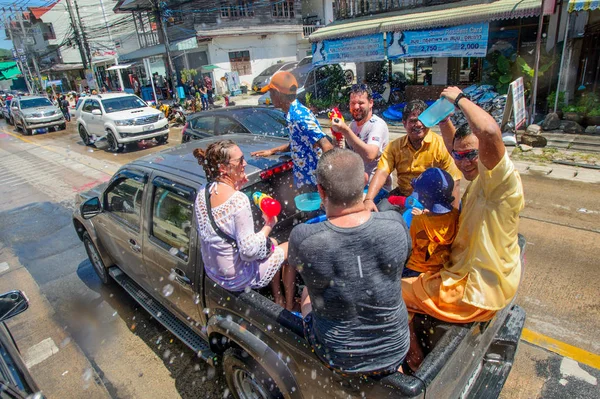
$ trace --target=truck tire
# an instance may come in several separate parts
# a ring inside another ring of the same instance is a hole
[[[86,252],[91,263],[96,273],[101,281],[105,285],[110,285],[111,281],[112,281],[108,273],[108,270],[105,265],[89,235],[88,232],[83,232],[82,238]]]
[[[91,146],[92,144],[90,137],[85,128],[83,125],[79,125],[78,131],[83,143],[87,146]]]
[[[112,131],[108,131],[106,137],[108,145],[108,151],[113,152],[120,152],[123,150],[124,146],[119,144],[115,136]]]
[[[234,398],[239,399],[260,398],[267,399],[284,398],[272,377],[259,365],[259,363],[246,352],[238,348],[228,348],[223,355],[223,367],[229,388]]]
[[[166,134],[164,135],[155,137],[157,144],[162,145],[162,144],[166,144],[168,141],[168,134]]]

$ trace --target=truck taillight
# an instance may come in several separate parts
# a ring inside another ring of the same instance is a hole
[[[266,170],[260,173],[260,177],[264,180],[269,178],[275,175],[280,174],[287,171],[292,169],[293,167],[293,161],[290,160],[290,161],[272,168]]]

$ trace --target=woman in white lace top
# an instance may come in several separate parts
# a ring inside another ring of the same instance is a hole
[[[263,215],[265,224],[259,232],[255,232],[251,206],[249,198],[239,190],[247,181],[245,170],[247,164],[239,147],[232,140],[223,140],[210,144],[206,150],[194,149],[194,155],[205,172],[209,184],[200,188],[195,205],[203,260],[207,274],[212,280],[231,291],[241,291],[264,287],[270,283],[276,303],[291,310],[294,304],[293,289],[295,270],[286,264],[284,268],[284,281],[290,282],[291,287],[286,287],[287,306],[281,291],[281,282],[280,269],[287,258],[288,246],[287,242],[279,245],[268,236],[277,222],[277,217],[270,218]],[[209,219],[209,208],[212,214],[214,222]],[[220,233],[214,228],[215,223]]]

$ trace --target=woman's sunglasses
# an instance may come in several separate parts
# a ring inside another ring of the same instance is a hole
[[[460,151],[458,152],[453,150],[451,153],[452,157],[457,161],[466,160],[473,161],[477,159],[479,154],[478,149],[474,149],[472,150],[464,151]]]

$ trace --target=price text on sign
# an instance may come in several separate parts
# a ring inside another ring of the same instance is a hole
[[[389,59],[400,58],[433,57],[485,57],[487,52],[487,47],[489,32],[489,23],[478,23],[431,30],[414,31],[392,32],[387,33],[388,55]]]

